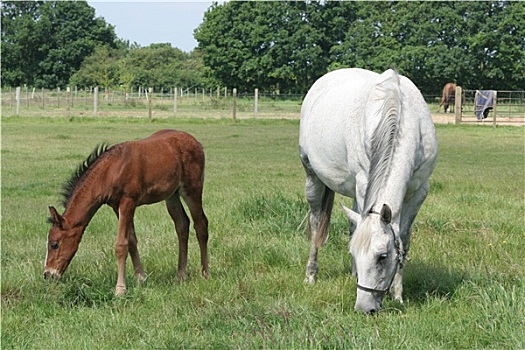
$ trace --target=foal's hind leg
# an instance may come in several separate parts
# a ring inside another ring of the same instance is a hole
[[[190,211],[194,224],[194,226],[199,244],[201,257],[202,276],[209,279],[208,255],[207,251],[208,233],[208,221],[202,206],[202,186],[196,186],[196,187],[184,189],[182,195]]]
[[[175,224],[176,231],[178,236],[179,247],[177,280],[184,280],[186,277],[188,250],[189,224],[189,219],[182,205],[179,192],[178,192],[166,200],[167,209],[171,217]]]

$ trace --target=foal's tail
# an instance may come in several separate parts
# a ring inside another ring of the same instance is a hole
[[[330,223],[331,214],[333,206],[334,200],[334,191],[325,186],[325,190],[322,199],[320,215],[319,223],[316,236],[311,238],[315,241],[314,242],[315,247],[318,248],[327,242]]]

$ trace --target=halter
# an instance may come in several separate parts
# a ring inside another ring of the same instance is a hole
[[[376,293],[382,296],[388,292],[392,284],[398,269],[403,267],[403,262],[405,257],[405,253],[401,249],[398,239],[397,240],[391,224],[389,224],[392,234],[394,238],[394,243],[396,251],[396,268],[388,286],[386,289],[378,289],[366,287],[359,284],[359,281],[357,284],[357,288],[363,291],[371,293]],[[370,210],[369,214],[373,214],[382,215],[376,211]]]

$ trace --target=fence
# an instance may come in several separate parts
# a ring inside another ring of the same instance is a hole
[[[476,116],[476,110],[475,101],[477,90],[464,90],[458,86],[456,90],[455,107],[455,123],[492,123],[493,126],[500,125],[525,125],[525,91],[492,91],[494,95],[494,99],[492,109],[488,111],[487,119],[478,119]]]
[[[63,116],[67,118],[92,115],[101,116],[130,116],[151,118],[156,117],[160,118],[177,116],[186,117],[211,117],[244,118],[248,117],[275,118],[298,118],[303,95],[281,94],[260,94],[257,89],[251,93],[237,93],[235,89],[224,88],[204,89],[184,89],[176,88],[165,91],[154,92],[150,89],[141,88],[130,92],[92,88],[81,89],[73,88],[50,90],[22,87],[3,89],[1,100],[2,114],[6,116],[16,115],[33,116]]]
[[[260,94],[259,91],[234,93],[235,89],[223,88],[193,88],[187,89],[173,88],[168,91],[154,91],[143,88],[133,91],[112,90],[93,88],[78,89],[72,88],[49,90],[24,87],[15,88],[3,88],[1,98],[2,116],[20,115],[29,116],[62,116],[66,118],[89,116],[113,116],[159,118],[177,117],[226,118],[286,118],[295,119],[299,118],[301,105],[304,95],[292,94]],[[515,125],[525,125],[525,91],[496,91],[495,107],[484,123]],[[458,87],[455,114],[448,116],[443,114],[433,115],[435,122],[456,123],[477,123],[474,104],[475,90],[464,90]],[[433,114],[437,112],[440,96],[424,96]]]

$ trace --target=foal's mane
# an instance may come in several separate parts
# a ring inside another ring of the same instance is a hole
[[[62,205],[66,208],[69,201],[78,184],[82,178],[96,161],[103,154],[109,150],[111,146],[107,143],[102,143],[97,145],[91,153],[77,168],[73,173],[69,180],[63,185],[62,198]]]

